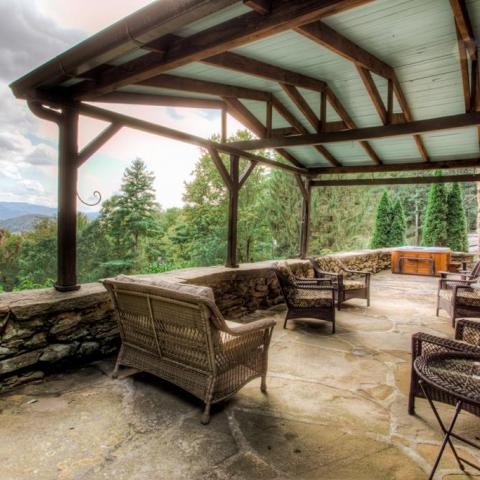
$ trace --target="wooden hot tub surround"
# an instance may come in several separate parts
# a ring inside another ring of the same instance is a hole
[[[391,253],[392,257],[392,273],[433,276],[438,276],[441,271],[447,271],[450,263],[451,252],[449,248],[439,247],[400,247]]]

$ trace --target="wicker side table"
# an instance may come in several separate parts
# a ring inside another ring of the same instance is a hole
[[[458,435],[453,432],[458,417],[465,404],[480,406],[480,355],[456,352],[440,352],[418,357],[415,361],[414,366],[415,370],[420,379],[419,382],[424,394],[427,399],[444,434],[444,438],[428,480],[433,478],[447,444],[449,445],[461,470],[465,470],[464,463],[480,471],[480,467],[459,456],[452,442],[452,437],[480,450],[480,445]],[[448,428],[443,423],[429,393],[432,388],[453,396],[457,399],[455,412]]]

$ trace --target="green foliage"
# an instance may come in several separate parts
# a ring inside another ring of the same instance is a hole
[[[401,246],[406,244],[406,222],[405,218],[404,211],[400,198],[397,198],[393,206],[392,213],[392,221],[389,236],[389,246],[393,247],[396,246]]]
[[[429,191],[428,200],[425,216],[424,224],[422,230],[422,245],[427,246],[447,246],[447,215],[448,211],[447,192],[444,184],[438,183],[436,184],[432,184]],[[441,171],[436,171],[434,175],[441,176]]]
[[[159,273],[180,268],[224,263],[226,253],[228,192],[208,152],[203,151],[195,166],[191,180],[185,184],[184,207],[162,210],[155,202],[152,175],[138,158],[125,170],[121,191],[103,203],[99,217],[92,222],[80,213],[77,222],[78,233],[77,268],[80,282],[88,282],[122,273]],[[373,230],[372,248],[401,245],[413,238],[424,220],[424,238],[440,232],[437,221],[443,204],[445,218],[448,203],[450,211],[460,212],[463,203],[471,225],[475,218],[477,210],[475,184],[462,185],[463,201],[458,185],[451,190],[448,200],[443,186],[433,185],[427,198],[428,187],[423,185],[395,186],[387,192],[377,187],[354,187],[316,188],[312,190],[310,237],[310,252],[317,254],[366,248]],[[238,221],[238,262],[251,262],[274,258],[290,258],[298,255],[302,198],[294,176],[282,170],[268,168],[257,165],[240,191]],[[4,291],[51,286],[56,275],[56,220],[49,219],[41,222],[30,233],[14,234],[0,229],[0,291]],[[464,232],[460,214],[449,213],[443,231],[452,249],[461,250],[450,241],[455,232]],[[247,140],[251,138],[247,132],[239,132],[230,140]],[[277,154],[260,153],[278,161],[285,162]],[[224,165],[229,169],[229,157],[221,156]],[[240,171],[248,165],[241,161]],[[396,199],[392,207],[392,196]],[[423,217],[424,210],[428,223]]]
[[[467,225],[464,207],[463,206],[462,195],[460,187],[458,183],[454,183],[448,193],[447,229],[447,246],[451,248],[454,251],[468,251]]]
[[[391,238],[391,227],[393,219],[393,209],[389,191],[384,191],[377,208],[374,232],[370,246],[372,249],[388,247],[390,246]]]

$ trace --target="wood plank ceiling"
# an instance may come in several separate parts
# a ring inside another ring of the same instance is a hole
[[[67,72],[54,82],[44,80],[26,90],[25,77],[11,86],[18,97],[53,105],[61,101],[125,103],[220,109],[223,127],[227,112],[241,122],[257,136],[258,140],[230,145],[238,149],[273,148],[291,166],[313,174],[382,171],[478,165],[480,156],[477,130],[480,125],[478,59],[473,18],[480,18],[480,0],[406,0],[395,2],[387,0],[245,0],[241,2],[222,2],[226,7],[156,38],[136,43],[135,48],[103,63],[92,62],[93,68],[81,68],[81,74]]]

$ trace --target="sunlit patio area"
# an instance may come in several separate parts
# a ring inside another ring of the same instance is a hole
[[[146,373],[112,380],[113,358],[99,361],[26,385],[0,397],[1,425],[0,459],[3,479],[144,479],[148,478],[221,479],[409,479],[425,478],[433,462],[441,440],[439,428],[426,400],[417,400],[417,416],[408,416],[407,409],[411,362],[411,334],[420,331],[451,338],[453,330],[446,313],[435,316],[434,299],[437,280],[429,277],[403,276],[382,272],[373,276],[371,306],[367,309],[361,299],[345,302],[337,316],[337,334],[331,335],[329,323],[319,321],[317,325],[294,320],[282,329],[285,307],[281,305],[243,317],[244,322],[271,316],[277,321],[270,348],[267,394],[261,393],[259,379],[251,382],[229,401],[214,406],[209,427],[200,424],[201,403],[172,385]],[[453,479],[472,478],[460,475],[451,452],[446,451],[437,478]],[[457,428],[471,438],[479,437],[479,418],[463,412]],[[466,447],[457,447],[465,458],[478,461],[478,454]],[[441,406],[440,413],[448,418],[453,413],[453,407]]]

